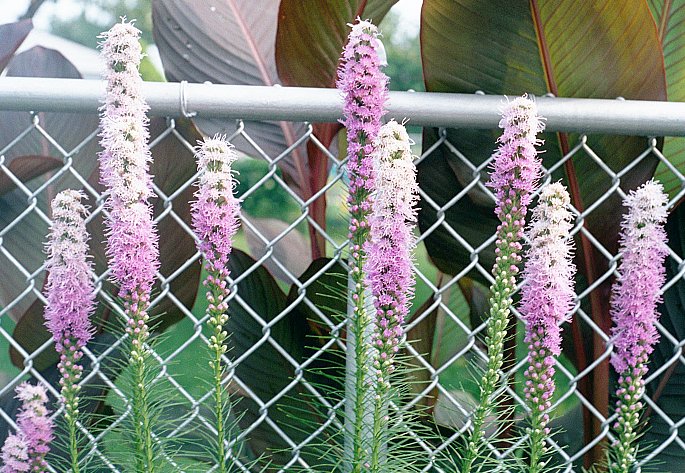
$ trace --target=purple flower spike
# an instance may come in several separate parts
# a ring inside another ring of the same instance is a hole
[[[46,406],[48,399],[45,389],[40,385],[32,385],[26,382],[19,385],[16,389],[17,397],[21,402],[21,406],[18,412],[16,421],[18,428],[17,433],[8,436],[2,449],[3,467],[1,473],[29,472],[44,472],[48,466],[44,458],[50,450],[49,445],[53,438],[53,424]]]
[[[504,106],[500,123],[503,133],[498,139],[499,146],[495,154],[488,186],[495,190],[496,202],[495,212],[501,223],[498,227],[495,252],[495,264],[492,271],[494,282],[491,286],[490,309],[487,331],[488,364],[480,385],[480,403],[473,415],[472,430],[462,462],[461,473],[470,473],[477,458],[482,455],[484,434],[483,424],[492,411],[503,362],[504,341],[507,335],[513,294],[516,288],[516,277],[519,271],[521,244],[528,206],[541,174],[541,162],[535,147],[543,142],[535,136],[544,129],[542,119],[538,116],[536,104],[524,96],[515,99]]]
[[[66,190],[59,193],[52,202],[52,212],[53,220],[47,246],[48,259],[46,265],[49,273],[46,291],[48,303],[45,312],[46,325],[54,337],[56,350],[60,356],[58,367],[61,377],[60,381],[62,401],[65,407],[64,415],[67,422],[70,439],[69,445],[76,445],[79,383],[83,370],[81,360],[83,356],[83,348],[92,337],[93,329],[90,318],[95,308],[95,297],[94,288],[90,275],[92,264],[88,259],[88,236],[85,223],[86,209],[80,200],[86,196],[80,191]],[[73,473],[78,473],[78,452],[74,449],[70,449],[72,469]]]
[[[228,273],[226,268],[232,247],[232,240],[239,226],[239,218],[240,206],[238,199],[233,194],[236,183],[233,178],[234,172],[231,167],[237,156],[233,146],[220,136],[216,136],[201,143],[197,150],[198,170],[204,172],[200,178],[199,188],[195,195],[197,200],[192,204],[193,226],[199,239],[198,248],[205,259],[205,269],[216,278],[217,282],[226,280]]]
[[[138,68],[143,55],[139,41],[140,31],[130,23],[123,21],[102,34],[101,51],[107,65],[107,92],[101,115],[101,143],[104,151],[100,154],[101,183],[107,187],[109,194],[106,204],[109,214],[107,221],[108,254],[113,280],[119,287],[119,296],[123,299],[124,309],[129,318],[127,332],[140,341],[147,338],[147,312],[152,287],[159,264],[158,239],[148,199],[152,196],[151,178],[149,174],[150,153],[147,143],[149,136],[147,129],[148,120],[146,114],[148,107],[141,94],[142,81]]]
[[[130,360],[134,367],[134,378],[132,382],[133,412],[131,417],[134,433],[136,471],[154,471],[152,460],[156,455],[152,437],[152,429],[147,390],[150,386],[150,377],[146,375],[146,358],[150,354],[146,344],[149,337],[149,317],[150,295],[159,265],[158,237],[148,200],[153,194],[149,167],[151,156],[148,144],[149,134],[147,129],[148,121],[146,114],[148,107],[141,94],[142,80],[139,73],[139,66],[143,55],[139,41],[140,31],[124,19],[102,35],[101,51],[107,67],[106,76],[107,83],[105,100],[101,110],[101,126],[100,181],[107,188],[108,196],[105,206],[109,213],[106,223],[107,253],[113,281],[119,288],[119,293],[126,319],[126,330],[131,344]]]
[[[525,282],[523,286],[520,310],[526,325],[525,341],[528,345],[528,367],[525,372],[524,394],[531,411],[531,424],[528,432],[530,439],[531,450],[530,459],[532,472],[541,471],[544,464],[542,458],[546,451],[545,437],[549,435],[549,410],[555,389],[554,376],[554,363],[561,350],[561,324],[566,321],[573,307],[575,295],[573,284],[576,269],[572,261],[572,251],[573,241],[570,236],[572,215],[569,209],[570,197],[562,183],[552,183],[543,188],[539,196],[538,205],[534,208],[529,233],[531,245],[524,271]]]
[[[346,412],[346,427],[355,434],[347,437],[345,450],[350,454],[344,461],[357,468],[368,463],[366,442],[362,434],[365,429],[368,394],[372,387],[366,367],[370,366],[372,353],[368,335],[373,326],[372,317],[367,311],[365,269],[367,244],[370,234],[368,221],[372,205],[372,193],[375,189],[373,157],[374,144],[380,130],[388,95],[387,89],[388,77],[381,71],[382,63],[379,53],[381,47],[376,26],[369,22],[359,19],[353,24],[343,51],[338,76],[337,87],[343,97],[343,123],[347,130],[348,154],[347,164],[349,193],[348,202],[350,217],[348,237],[350,241],[349,271],[352,288],[350,292],[347,347],[353,369],[349,371],[348,394],[353,400]],[[379,458],[377,450],[379,438],[372,447],[372,463]]]
[[[109,192],[107,207],[111,214],[108,220],[108,254],[114,280],[120,287],[120,297],[131,297],[136,292],[138,297],[149,295],[158,265],[157,237],[148,200],[152,195],[151,178],[149,174],[150,153],[147,143],[149,136],[147,129],[148,119],[146,115],[148,108],[141,94],[142,80],[138,71],[139,63],[143,56],[139,42],[140,31],[131,23],[121,22],[102,35],[104,40],[101,44],[102,54],[107,64],[107,92],[101,115],[101,144],[104,150],[100,155],[101,183],[107,187]]]
[[[217,471],[221,473],[230,470],[226,457],[225,446],[230,440],[224,426],[226,410],[223,380],[225,376],[222,358],[227,349],[225,344],[228,334],[223,328],[228,319],[228,263],[233,244],[233,239],[239,227],[240,201],[233,195],[236,183],[233,177],[232,163],[238,158],[233,146],[222,137],[218,135],[213,138],[204,140],[197,148],[198,170],[202,172],[199,182],[199,187],[195,195],[197,200],[192,203],[192,214],[194,230],[199,239],[198,248],[204,259],[204,265],[207,275],[203,283],[206,289],[208,324],[212,331],[210,338],[211,357],[210,364],[214,373],[214,400],[215,404],[216,452]]]
[[[498,126],[504,130],[502,135],[498,138],[499,147],[494,156],[493,169],[488,186],[495,190],[497,206],[496,213],[502,221],[507,213],[512,212],[526,216],[526,207],[530,204],[532,191],[536,188],[540,175],[540,161],[536,147],[544,143],[535,136],[544,130],[544,124],[542,120],[537,114],[537,105],[532,101],[524,96],[515,99],[507,104],[502,111],[502,118]],[[511,210],[514,205],[517,210]],[[524,227],[522,223],[518,227]]]
[[[376,140],[374,153],[377,189],[370,219],[370,241],[366,244],[368,258],[365,269],[374,300],[376,315],[375,333],[371,336],[374,355],[373,362],[379,376],[378,383],[389,389],[389,375],[393,369],[393,361],[403,334],[403,325],[409,310],[409,304],[413,295],[414,277],[412,266],[412,253],[415,243],[413,232],[416,222],[416,212],[415,205],[418,199],[418,186],[416,182],[416,170],[410,148],[410,141],[404,126],[392,120],[383,126]]]
[[[95,307],[94,287],[90,275],[92,264],[88,258],[88,237],[84,218],[88,212],[81,201],[85,196],[81,191],[67,190],[58,193],[51,204],[53,220],[47,246],[48,259],[46,265],[49,274],[46,288],[47,306],[45,312],[46,325],[54,337],[56,350],[60,356],[59,371],[73,382],[77,382],[80,377],[82,368],[78,362],[82,355],[81,350],[92,337],[93,329],[90,319]]]
[[[384,108],[387,100],[387,88],[388,78],[381,70],[381,62],[377,49],[379,43],[377,27],[368,21],[358,21],[352,27],[347,43],[343,52],[338,76],[337,87],[343,95],[344,102],[343,113],[345,118],[341,121],[346,126],[348,141],[348,159],[347,166],[349,177],[349,195],[348,202],[351,214],[350,237],[355,236],[356,244],[362,245],[367,238],[368,228],[366,222],[371,209],[370,195],[374,188],[373,160],[371,156],[374,149],[373,145],[380,129],[382,116],[386,113]]]
[[[655,307],[661,301],[660,290],[665,281],[664,259],[668,254],[667,238],[664,227],[667,217],[667,205],[668,199],[660,182],[649,181],[625,198],[624,204],[628,209],[621,226],[622,230],[620,241],[622,255],[617,282],[613,288],[612,308],[611,313],[614,324],[612,334],[615,347],[611,362],[618,373],[624,373],[639,365],[642,358],[651,353],[659,337],[655,325],[658,315]]]
[[[664,227],[667,217],[667,197],[661,184],[651,180],[625,197],[624,204],[628,209],[621,226],[620,249],[622,256],[618,270],[619,275],[613,287],[611,313],[613,324],[611,332],[614,346],[611,362],[619,375],[616,408],[617,420],[614,425],[617,440],[612,447],[612,460],[610,467],[612,472],[630,472],[636,460],[639,417],[643,406],[640,400],[644,392],[644,377],[648,371],[647,362],[659,337],[656,327],[658,315],[656,308],[661,299],[660,291],[665,281],[664,261],[669,252]]]

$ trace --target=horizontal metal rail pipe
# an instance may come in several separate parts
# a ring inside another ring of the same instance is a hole
[[[341,118],[342,108],[341,95],[334,89],[291,87],[145,82],[142,91],[154,116],[166,116],[195,115],[207,118],[241,118],[247,120],[334,122]],[[546,118],[547,131],[555,131],[652,136],[685,136],[685,102],[675,102],[604,99],[560,98],[543,96],[536,98],[540,115]],[[391,92],[387,116],[398,119],[407,118],[412,125],[487,129],[497,127],[500,117],[499,109],[507,97],[492,95],[413,92]],[[92,112],[97,109],[104,94],[105,82],[95,80],[2,77],[0,81],[0,110],[30,110],[52,112]]]

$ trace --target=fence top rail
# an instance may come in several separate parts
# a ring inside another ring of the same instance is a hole
[[[150,114],[157,116],[177,116],[193,114],[207,118],[238,118],[247,120],[336,122],[342,115],[342,99],[336,89],[292,87],[145,82],[143,88],[143,93],[150,107]],[[556,98],[544,96],[536,98],[540,115],[546,118],[547,130],[552,131],[650,136],[685,136],[685,102],[646,101],[613,99]],[[497,127],[500,117],[500,107],[507,97],[492,95],[412,92],[391,92],[387,116],[398,119],[408,118],[410,124],[424,126],[491,129]],[[92,112],[97,109],[104,94],[105,82],[100,80],[2,77],[0,81],[0,110],[10,110],[56,112]]]

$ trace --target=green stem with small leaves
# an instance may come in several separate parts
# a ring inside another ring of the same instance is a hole
[[[640,360],[635,367],[620,375],[617,394],[619,398],[617,404],[618,418],[614,426],[617,440],[611,447],[612,460],[609,469],[609,473],[633,473],[637,457],[640,415],[643,405],[640,399],[644,392],[644,382],[643,377],[647,370],[644,362]],[[647,355],[643,354],[642,360],[647,360]]]
[[[497,257],[493,270],[494,282],[490,288],[490,310],[485,341],[487,348],[488,359],[486,369],[480,383],[480,402],[472,418],[472,431],[467,443],[461,469],[461,473],[471,473],[475,461],[482,455],[484,435],[483,427],[485,420],[492,412],[495,402],[495,392],[500,379],[500,371],[503,363],[504,343],[510,318],[510,309],[513,301],[512,297],[516,287],[516,276],[520,259],[517,253],[521,247],[519,241],[525,215],[520,211],[520,197],[512,195],[511,203],[503,205],[499,217],[502,222],[497,231],[496,251]]]
[[[79,473],[78,427],[77,422],[79,413],[78,406],[79,401],[78,394],[80,390],[78,383],[81,377],[82,371],[82,367],[79,362],[79,358],[83,355],[80,350],[72,350],[68,348],[61,353],[64,357],[64,361],[60,361],[59,366],[61,372],[63,369],[61,394],[64,404],[65,412],[64,417],[66,421],[69,438],[68,443],[69,458],[71,473]],[[64,344],[68,347],[74,347],[74,340],[69,339],[65,339]]]
[[[224,401],[222,380],[224,376],[224,367],[222,363],[222,357],[226,352],[227,348],[225,344],[227,337],[227,332],[222,328],[229,318],[223,311],[214,307],[208,309],[209,317],[208,324],[212,330],[212,334],[210,338],[210,349],[212,353],[212,358],[209,364],[213,370],[214,382],[214,395],[216,422],[217,460],[217,473],[226,473],[226,435],[224,423]],[[213,284],[207,284],[213,301],[223,301],[223,298],[227,295],[227,291]],[[217,272],[214,276],[217,281],[220,276]]]
[[[351,206],[354,210],[350,211],[352,222],[357,221],[357,228],[351,232],[351,255],[350,260],[351,272],[350,276],[353,286],[351,291],[352,305],[351,322],[349,326],[352,333],[348,334],[354,339],[354,404],[352,412],[352,462],[351,473],[362,473],[368,458],[368,442],[366,438],[369,428],[367,419],[371,401],[370,396],[371,388],[369,384],[368,373],[370,369],[369,340],[371,321],[366,307],[367,303],[363,268],[366,257],[364,247],[369,237],[369,230],[366,224],[371,209],[365,205],[369,199],[369,191],[359,187],[352,197]],[[357,157],[361,162],[364,158],[363,151],[367,138],[365,132],[360,132],[357,138],[362,148]]]
[[[146,310],[148,304],[144,295],[139,295],[137,302],[131,302],[127,304],[131,309],[129,323],[127,331],[132,338],[131,361],[133,365],[132,409],[134,428],[136,455],[136,467],[137,473],[155,473],[155,460],[154,443],[152,434],[147,375],[147,364],[149,352],[146,346],[149,335],[147,326],[148,316]]]

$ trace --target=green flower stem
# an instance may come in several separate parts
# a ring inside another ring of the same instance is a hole
[[[380,386],[376,390],[374,402],[373,423],[373,438],[370,467],[370,471],[374,473],[385,473],[384,467],[384,463],[387,457],[386,451],[387,441],[387,415],[389,407],[388,397],[390,393],[384,386]]]
[[[225,448],[226,438],[226,434],[224,426],[224,401],[222,381],[224,376],[224,367],[222,363],[222,357],[226,352],[227,348],[225,344],[227,337],[227,333],[223,328],[229,317],[221,310],[215,308],[207,310],[210,316],[208,323],[213,333],[210,338],[210,349],[212,353],[212,359],[209,366],[213,369],[214,380],[214,394],[216,423],[215,427],[217,432],[216,440],[218,473],[226,473],[226,452]],[[225,291],[213,284],[207,284],[208,287],[212,294],[213,300],[221,300],[225,295]],[[215,278],[218,279],[220,275],[214,274]]]
[[[78,407],[79,399],[78,394],[80,390],[78,382],[81,377],[82,367],[74,355],[78,352],[66,349],[64,354],[65,358],[64,362],[60,362],[60,368],[64,369],[61,393],[64,402],[65,412],[64,416],[67,423],[67,427],[69,438],[68,442],[69,458],[71,473],[79,473],[78,425],[77,424],[79,412]],[[65,340],[65,345],[69,346],[73,345],[73,341]]]
[[[539,402],[531,402],[530,426],[526,429],[529,437],[530,453],[530,460],[529,473],[542,473],[546,464],[545,458],[547,454],[547,449],[545,441],[549,435],[549,430],[547,426],[549,417],[544,408],[545,404],[544,396],[546,392],[546,387],[539,388],[535,383],[531,388],[531,399],[537,399]],[[540,379],[547,374],[547,368],[545,364],[546,358],[549,353],[546,349],[540,346],[531,364],[531,370],[538,364],[543,367],[535,372],[538,374],[536,379]]]
[[[366,461],[368,453],[368,443],[366,439],[368,428],[366,420],[370,402],[370,388],[368,380],[368,371],[370,364],[370,359],[368,351],[368,339],[371,323],[365,305],[365,293],[362,272],[358,271],[357,275],[353,274],[352,278],[355,288],[353,295],[357,296],[353,307],[352,336],[354,340],[354,364],[355,368],[354,377],[353,435],[352,473],[358,473],[364,471],[363,466]],[[361,266],[363,258],[359,257],[355,262]]]
[[[640,416],[643,405],[640,399],[644,392],[643,374],[647,371],[644,362],[639,362],[631,371],[620,376],[618,394],[620,398],[617,403],[618,418],[614,426],[614,430],[617,436],[616,442],[611,447],[613,460],[610,464],[610,473],[633,473],[635,464],[637,460],[637,440],[639,436],[639,428]],[[647,354],[642,358],[647,360]]]
[[[154,454],[154,448],[151,425],[151,415],[150,411],[147,375],[147,362],[149,355],[146,345],[149,335],[146,323],[149,317],[146,312],[147,304],[141,301],[132,306],[131,320],[134,327],[142,327],[138,332],[132,331],[132,341],[131,360],[133,365],[134,375],[132,391],[133,397],[133,415],[136,455],[136,473],[155,473]]]
[[[495,402],[494,394],[500,379],[499,372],[503,363],[504,343],[510,318],[510,309],[516,285],[515,277],[518,272],[518,265],[521,259],[517,252],[522,248],[519,242],[524,216],[520,210],[520,197],[514,197],[509,205],[504,205],[500,216],[502,223],[498,229],[496,247],[497,257],[493,272],[495,280],[490,289],[491,296],[489,300],[490,308],[486,339],[488,355],[487,367],[480,383],[480,403],[473,416],[471,436],[468,441],[462,465],[462,473],[470,473],[476,460],[482,453],[484,435],[483,428],[485,420],[492,412]]]
[[[368,380],[368,372],[371,368],[370,364],[369,341],[371,326],[371,320],[367,311],[367,302],[363,268],[366,257],[364,246],[369,237],[369,230],[366,224],[370,211],[370,206],[365,205],[369,198],[369,192],[361,187],[353,196],[351,205],[357,209],[351,212],[351,218],[359,223],[351,238],[350,277],[351,287],[351,310],[348,336],[354,345],[353,350],[354,359],[351,367],[354,371],[353,392],[347,394],[348,399],[353,398],[354,402],[351,412],[352,419],[348,419],[348,424],[352,423],[352,429],[348,429],[348,434],[352,434],[351,444],[352,446],[350,472],[355,473],[363,472],[368,458],[368,445],[369,427],[368,414],[371,407],[370,386]],[[358,141],[363,149],[366,142],[366,135],[363,131],[358,134]],[[363,158],[363,151],[359,151],[359,160]]]

